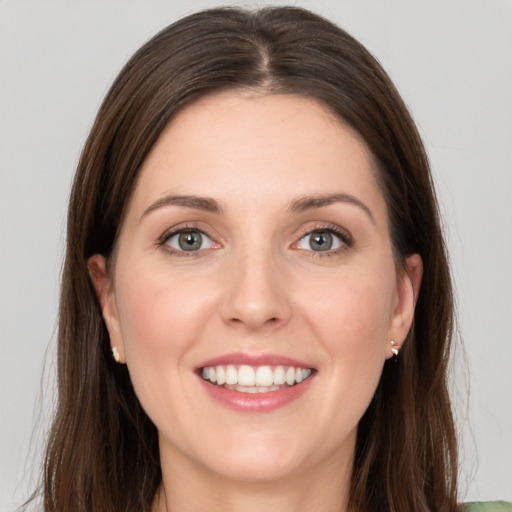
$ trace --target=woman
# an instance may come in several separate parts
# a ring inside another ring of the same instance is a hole
[[[357,41],[326,21],[301,9],[279,8],[250,13],[233,9],[218,9],[189,16],[158,34],[129,61],[104,101],[81,158],[70,201],[67,253],[62,285],[59,337],[59,403],[45,459],[44,510],[352,510],[458,510],[456,442],[446,380],[453,311],[450,278],[426,154],[410,116],[384,71]]]

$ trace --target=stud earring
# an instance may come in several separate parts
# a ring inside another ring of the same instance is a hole
[[[397,357],[400,349],[400,347],[395,340],[390,340],[391,350],[395,357]]]
[[[118,350],[116,346],[112,347],[112,354],[114,359],[118,364],[120,360],[120,355]]]

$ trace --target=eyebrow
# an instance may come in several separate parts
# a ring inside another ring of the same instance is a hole
[[[365,205],[362,201],[349,194],[343,193],[336,193],[334,194],[306,196],[292,202],[288,208],[291,212],[298,213],[330,205],[336,203],[346,203],[354,205],[358,207],[364,211],[374,225],[375,223],[375,219],[369,207]]]
[[[367,215],[371,221],[375,224],[375,219],[370,209],[361,201],[352,195],[344,193],[338,193],[324,195],[306,196],[298,199],[291,202],[287,209],[295,214],[341,202],[355,205],[363,210]],[[183,207],[205,211],[221,215],[223,213],[223,209],[217,201],[211,198],[191,195],[168,195],[152,203],[141,215],[141,219],[152,211],[169,206],[176,206]]]
[[[223,210],[219,203],[212,198],[195,196],[193,195],[168,195],[154,202],[145,210],[141,216],[141,219],[151,212],[164,207],[172,206],[176,206],[200,210],[217,214],[222,214]]]

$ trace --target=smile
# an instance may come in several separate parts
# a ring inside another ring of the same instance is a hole
[[[291,387],[295,386],[306,380],[311,376],[312,370],[308,368],[303,368],[283,365],[273,366],[266,365],[262,366],[238,365],[217,365],[203,367],[200,373],[204,380],[219,387],[234,391],[253,394],[274,392]]]

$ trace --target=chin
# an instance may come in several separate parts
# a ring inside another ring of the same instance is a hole
[[[299,472],[303,468],[303,464],[295,460],[284,460],[281,458],[276,458],[275,455],[269,454],[264,458],[247,455],[247,457],[234,456],[224,459],[224,463],[218,467],[210,468],[219,476],[230,480],[239,481],[250,483],[267,482],[271,481],[276,482],[287,478]]]
[[[237,432],[231,431],[229,436],[218,437],[220,436],[209,437],[194,458],[198,464],[206,468],[211,472],[223,478],[240,481],[254,482],[275,481],[280,480],[304,469],[308,462],[307,451],[304,443],[299,443],[299,440],[279,433],[272,432],[259,426],[258,432],[248,428]],[[302,449],[298,448],[302,444]]]

